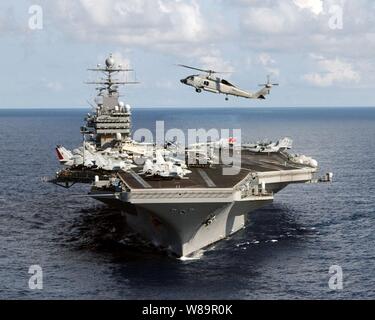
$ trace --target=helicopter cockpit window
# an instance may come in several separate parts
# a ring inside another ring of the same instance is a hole
[[[235,86],[229,82],[228,81],[223,79],[222,81],[221,79],[221,83],[225,85],[227,85],[233,87]]]

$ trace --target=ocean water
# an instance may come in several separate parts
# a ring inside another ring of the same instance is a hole
[[[69,191],[41,181],[43,176],[52,176],[59,166],[54,153],[55,144],[62,144],[71,149],[81,143],[79,129],[88,110],[0,110],[0,298],[11,299],[89,299],[347,299],[374,299],[375,293],[375,108],[338,108],[222,109],[135,109],[133,113],[134,128],[155,128],[155,120],[165,120],[167,128],[242,128],[243,140],[254,141],[289,136],[295,140],[295,152],[312,156],[319,161],[322,174],[331,171],[336,175],[334,184],[306,185],[292,185],[276,196],[275,203],[250,214],[247,228],[232,237],[198,253],[196,259],[181,261],[158,252],[127,229],[121,213],[98,203],[87,197],[88,186],[77,185]],[[345,287],[340,291],[333,291],[328,287],[329,269],[334,264],[342,267]],[[28,286],[30,265],[40,265],[43,269],[43,290],[31,291]]]

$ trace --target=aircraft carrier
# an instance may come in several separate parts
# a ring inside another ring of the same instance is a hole
[[[182,159],[176,156],[178,147],[176,143],[167,141],[163,145],[134,141],[131,135],[131,107],[120,100],[119,86],[130,83],[116,79],[116,75],[132,71],[116,64],[114,58],[110,56],[103,65],[90,70],[105,74],[104,78],[89,83],[99,86],[92,113],[87,115],[85,125],[81,129],[83,145],[72,152],[59,145],[56,149],[58,158],[64,167],[51,181],[64,187],[70,187],[76,183],[86,183],[91,185],[90,197],[117,208],[125,214],[127,223],[133,230],[159,248],[170,252],[179,257],[186,257],[203,248],[228,237],[244,228],[249,213],[272,202],[277,193],[292,183],[309,183],[315,181],[314,175],[318,170],[318,164],[313,158],[291,154],[292,141],[286,138],[274,143],[270,142],[238,145],[233,139],[191,145],[184,147]],[[222,163],[220,156],[224,148],[228,148],[231,154],[237,154],[241,160],[235,174],[228,175],[223,173],[232,166]],[[328,182],[333,177],[329,173],[323,180]],[[210,151],[202,158],[203,150]]]

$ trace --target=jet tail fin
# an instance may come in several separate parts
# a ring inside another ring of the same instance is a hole
[[[276,145],[282,150],[287,150],[292,149],[293,145],[293,140],[287,137],[285,138],[284,138],[278,141]]]
[[[58,159],[61,162],[59,163],[65,164],[69,162],[73,157],[73,155],[70,151],[65,148],[61,146],[57,146],[56,148],[56,152]]]

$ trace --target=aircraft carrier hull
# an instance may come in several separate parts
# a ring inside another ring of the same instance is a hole
[[[261,190],[257,193],[241,190],[241,185],[247,181],[247,177],[238,185],[232,188],[172,189],[137,189],[114,193],[92,192],[90,196],[105,203],[120,206],[126,215],[128,226],[144,238],[152,242],[154,246],[172,253],[178,257],[186,257],[201,249],[232,235],[245,227],[248,214],[253,211],[266,205],[272,203],[275,194],[291,183],[302,183],[312,181],[314,169],[300,169],[291,171],[259,173],[257,184],[266,186],[268,190]]]
[[[136,230],[145,238],[151,240],[155,247],[164,248],[178,257],[186,257],[199,250],[228,237],[245,227],[246,219],[246,213],[253,211],[260,207],[272,202],[272,199],[263,199],[244,202],[239,202],[227,203],[219,205],[214,203],[181,204],[176,207],[179,212],[171,214],[168,209],[168,204],[153,204],[137,207],[138,216],[127,215],[129,226]]]

